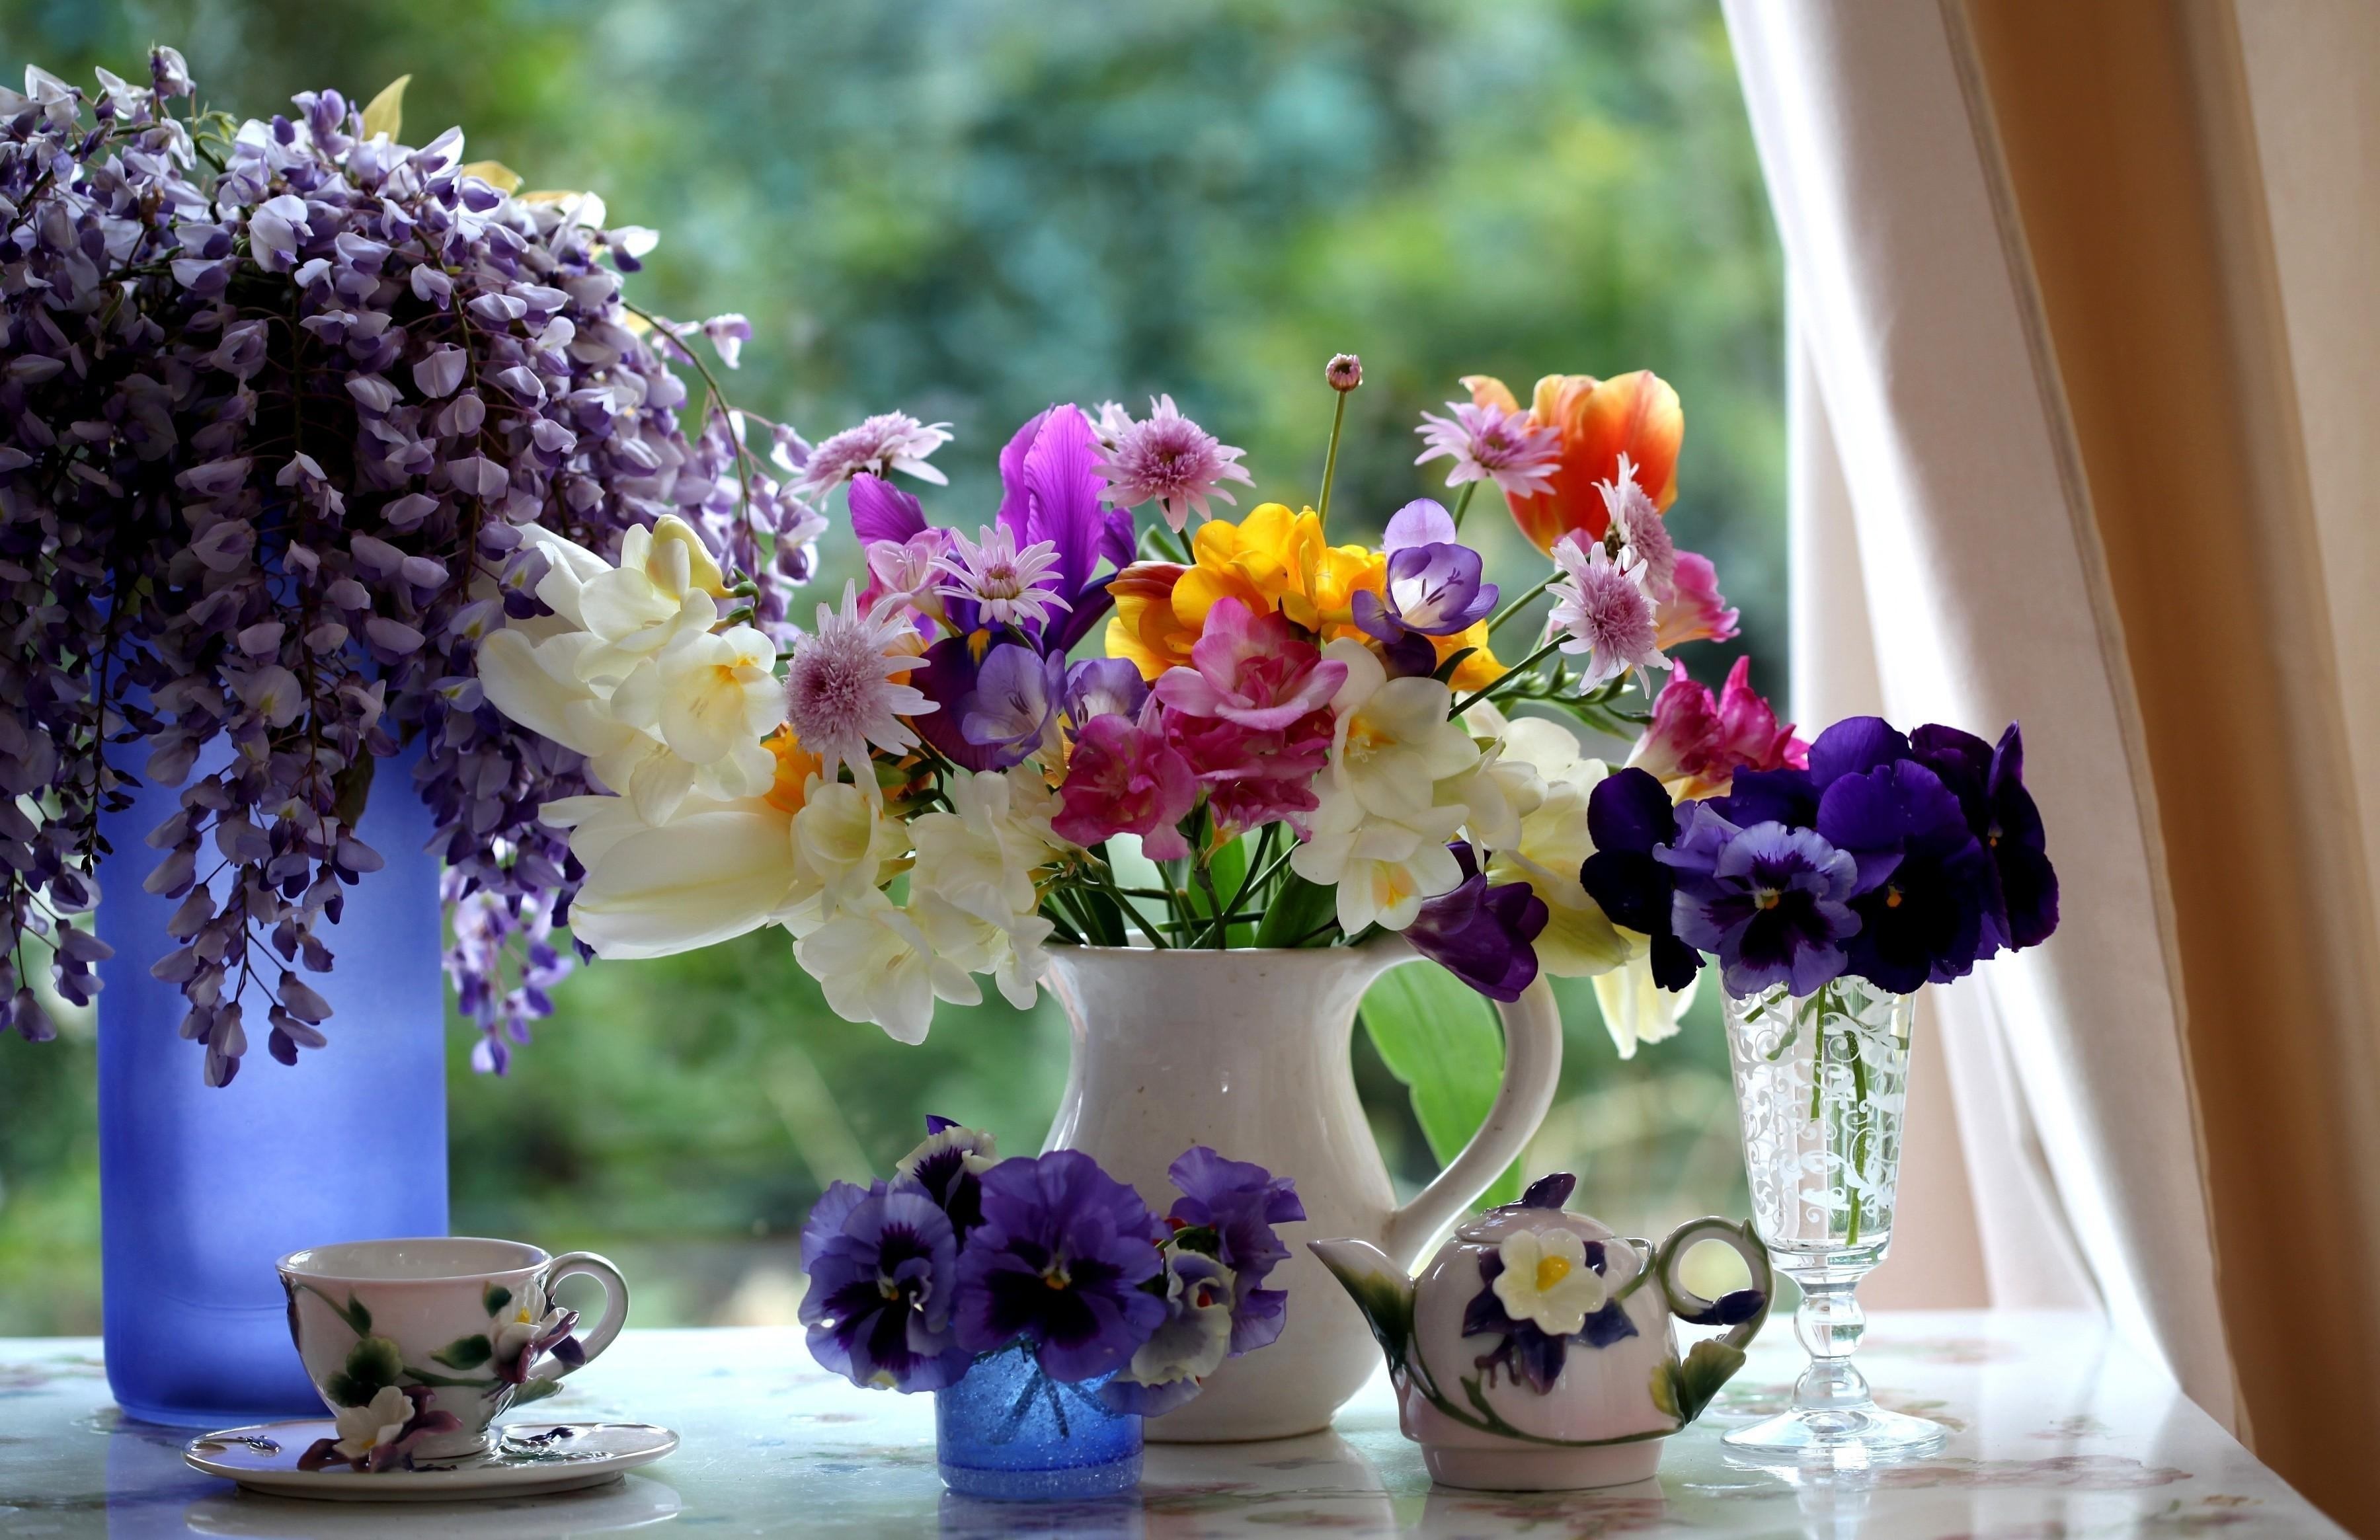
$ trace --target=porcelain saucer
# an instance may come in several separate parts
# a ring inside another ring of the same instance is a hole
[[[669,1455],[680,1442],[675,1432],[651,1425],[630,1423],[523,1423],[493,1428],[499,1439],[488,1451],[453,1461],[425,1461],[413,1469],[360,1473],[341,1463],[310,1473],[296,1468],[299,1457],[320,1438],[337,1437],[330,1419],[306,1419],[263,1424],[211,1433],[188,1442],[183,1453],[187,1463],[203,1473],[233,1480],[245,1488],[287,1497],[353,1501],[450,1501],[562,1492],[618,1481],[626,1471]]]

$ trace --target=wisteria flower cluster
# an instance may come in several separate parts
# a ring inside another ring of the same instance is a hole
[[[1272,1268],[1289,1255],[1273,1227],[1305,1219],[1293,1182],[1198,1146],[1184,1153],[1167,1172],[1180,1195],[1161,1219],[1135,1191],[1078,1151],[999,1160],[990,1136],[931,1117],[928,1140],[901,1161],[891,1182],[832,1184],[815,1206],[801,1236],[808,1287],[800,1310],[811,1352],[821,1364],[863,1387],[927,1391],[953,1385],[978,1357],[1023,1345],[1050,1380],[1069,1385],[1105,1378],[1097,1394],[1111,1411],[1154,1417],[1188,1402],[1223,1361],[1273,1343],[1286,1321],[1286,1292],[1263,1287]]]
[[[1644,768],[1622,769],[1594,790],[1588,812],[1598,851],[1585,862],[1585,883],[1611,916],[1651,935],[1655,978],[1668,989],[1688,986],[1706,953],[1718,958],[1725,989],[1739,999],[1782,987],[1795,998],[1813,996],[1844,976],[1899,994],[1965,976],[1981,960],[2043,942],[2058,926],[2058,884],[2039,812],[2022,780],[2022,737],[2012,723],[1996,746],[1958,729],[1928,723],[1906,736],[1877,717],[1852,717],[1828,727],[1809,748],[1805,766],[1736,773],[1727,793],[1672,804],[1670,791]]]
[[[1735,673],[1717,698],[1677,666],[1671,649],[1736,633],[1706,561],[1674,545],[1665,523],[1682,419],[1670,387],[1645,372],[1607,381],[1555,376],[1525,411],[1493,380],[1422,422],[1423,463],[1451,458],[1452,507],[1425,496],[1387,513],[1378,544],[1334,543],[1327,533],[1337,426],[1315,507],[1267,500],[1239,516],[1226,483],[1254,484],[1240,457],[1160,395],[1142,419],[1120,405],[1054,405],[1023,425],[998,455],[1002,496],[987,519],[938,526],[895,476],[932,432],[876,418],[821,444],[810,464],[834,457],[868,575],[783,637],[780,683],[763,636],[707,600],[733,577],[700,563],[698,531],[662,524],[611,559],[549,531],[523,536],[545,558],[532,592],[540,607],[481,647],[479,680],[507,716],[583,757],[602,789],[545,805],[587,874],[569,912],[575,936],[602,957],[656,956],[778,925],[836,1012],[913,1042],[927,1033],[937,1000],[974,1003],[986,976],[1016,1005],[1033,1000],[1050,943],[1196,947],[1345,945],[1396,931],[1489,998],[1513,1000],[1542,974],[1593,977],[1621,1049],[1670,1034],[1685,1000],[1656,987],[1652,952],[1668,930],[1621,921],[1585,890],[1590,794],[1609,771],[1560,721],[1512,709],[1529,703],[1638,742],[1634,758],[1684,794],[1723,791],[1736,771],[1800,766],[1803,746]],[[1497,488],[1550,560],[1543,582],[1504,595],[1461,531],[1480,486]],[[1495,637],[1547,592],[1553,614],[1521,662],[1500,661]],[[1325,374],[1342,411],[1362,368],[1344,355]]]
[[[0,905],[8,926],[0,989],[17,1031],[50,1035],[30,986],[28,938],[46,939],[58,990],[78,1004],[92,995],[101,813],[124,808],[140,780],[182,787],[178,809],[152,832],[149,891],[179,901],[158,975],[180,986],[210,1083],[229,1081],[256,1033],[282,1061],[323,1044],[328,1004],[305,977],[334,966],[322,926],[383,858],[356,833],[367,796],[422,795],[434,812],[455,940],[446,965],[483,1037],[476,1062],[499,1071],[569,962],[555,944],[581,870],[563,831],[537,816],[548,803],[638,785],[634,744],[529,730],[486,701],[479,647],[549,614],[538,595],[561,537],[618,569],[592,613],[621,627],[602,661],[638,701],[632,666],[709,604],[731,629],[677,665],[773,667],[788,588],[810,575],[821,471],[793,431],[730,409],[689,345],[698,331],[731,368],[750,327],[735,314],[683,325],[640,315],[621,295],[652,233],[610,227],[594,194],[526,192],[502,165],[465,162],[460,130],[404,143],[401,81],[360,112],[335,91],[299,94],[288,115],[241,123],[201,110],[180,55],[157,48],[141,83],[100,71],[96,97],[31,67],[23,94],[0,89]],[[736,740],[704,761],[707,787],[743,790],[767,759],[740,721],[689,721],[675,703],[650,722],[674,746]],[[836,451],[836,465],[916,470],[937,432],[904,418]],[[641,806],[661,809],[684,757],[646,768]],[[691,438],[679,418],[691,401],[673,360],[706,382]]]

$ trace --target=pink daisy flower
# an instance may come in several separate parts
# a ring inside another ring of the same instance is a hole
[[[1659,510],[1636,480],[1635,470],[1627,454],[1619,455],[1615,479],[1596,483],[1621,543],[1644,564],[1645,588],[1657,604],[1667,604],[1674,599],[1678,552]]]
[[[922,658],[904,649],[914,643],[915,634],[903,603],[880,604],[863,615],[858,607],[856,586],[847,582],[840,613],[825,603],[818,605],[816,630],[795,635],[787,678],[788,724],[802,746],[820,758],[822,773],[833,779],[840,765],[849,765],[859,786],[872,792],[877,784],[869,764],[870,746],[897,756],[917,746],[917,736],[902,719],[933,711],[938,706],[915,687],[895,678],[921,665]]]
[[[887,477],[896,470],[938,485],[947,485],[947,477],[928,463],[926,457],[953,438],[947,423],[925,424],[905,413],[892,412],[869,417],[858,425],[836,433],[809,451],[794,489],[795,495],[809,501],[863,472]]]
[[[1018,550],[1012,531],[1004,525],[979,527],[980,542],[972,542],[954,530],[950,533],[953,552],[940,559],[941,571],[959,580],[935,590],[945,597],[974,600],[981,608],[983,616],[990,624],[1019,626],[1048,621],[1050,608],[1072,609],[1053,589],[1062,579],[1054,541],[1038,541]]]
[[[1443,456],[1452,459],[1447,486],[1490,479],[1506,494],[1524,497],[1551,491],[1560,457],[1561,438],[1559,427],[1531,427],[1525,411],[1507,411],[1498,405],[1449,402],[1452,419],[1425,413],[1416,432],[1426,440],[1427,451],[1415,460],[1417,466]]]
[[[1169,394],[1153,399],[1150,417],[1136,422],[1112,403],[1101,407],[1100,433],[1113,438],[1097,470],[1108,484],[1110,503],[1125,510],[1154,500],[1172,529],[1181,531],[1194,508],[1202,518],[1210,516],[1208,500],[1213,496],[1235,506],[1236,500],[1220,488],[1225,480],[1253,486],[1252,477],[1237,461],[1245,451],[1223,444],[1178,411]]]
[[[1599,540],[1582,548],[1575,534],[1567,534],[1553,547],[1552,557],[1564,575],[1548,590],[1555,600],[1548,624],[1560,637],[1562,652],[1588,654],[1584,687],[1594,688],[1633,668],[1646,670],[1671,666],[1659,649],[1655,605],[1644,586],[1644,564],[1623,551],[1622,559],[1614,559]]]

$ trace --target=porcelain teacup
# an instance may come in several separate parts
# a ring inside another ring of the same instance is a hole
[[[307,1248],[282,1257],[276,1266],[288,1301],[289,1326],[307,1374],[334,1415],[339,1434],[309,1457],[374,1471],[409,1465],[418,1458],[454,1459],[486,1448],[489,1424],[510,1406],[552,1393],[559,1380],[604,1351],[625,1323],[628,1301],[625,1284],[612,1262],[589,1252],[553,1256],[525,1243],[480,1238],[416,1238],[345,1243]],[[578,1315],[554,1304],[554,1285],[574,1273],[595,1278],[607,1295],[602,1317],[583,1340],[574,1335]]]

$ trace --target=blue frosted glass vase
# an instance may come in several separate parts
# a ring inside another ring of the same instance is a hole
[[[359,832],[387,865],[347,889],[341,922],[319,932],[336,958],[331,973],[303,976],[333,1006],[326,1046],[285,1067],[265,1052],[267,1000],[254,988],[242,1000],[251,1048],[231,1085],[209,1089],[201,1080],[204,1049],[177,1034],[188,1007],[176,987],[152,977],[151,966],[177,945],[164,930],[176,903],[142,889],[157,856],[145,837],[178,806],[176,789],[143,785],[129,809],[102,818],[114,855],[102,861],[99,931],[115,953],[99,965],[98,1064],[105,1361],[112,1393],[129,1416],[172,1425],[220,1427],[276,1416],[321,1414],[323,1404],[305,1376],[291,1339],[274,1259],[299,1247],[346,1240],[443,1234],[448,1224],[438,862],[425,851],[433,821],[412,786],[413,755],[380,761]]]
[[[1115,1413],[1101,1404],[1097,1392],[1111,1376],[1070,1385],[1050,1379],[1028,1347],[1019,1345],[983,1354],[956,1384],[935,1392],[939,1469],[950,1490],[966,1497],[1002,1500],[1062,1500],[1110,1497],[1132,1492],[1138,1486],[1142,1467],[1142,1418]]]

